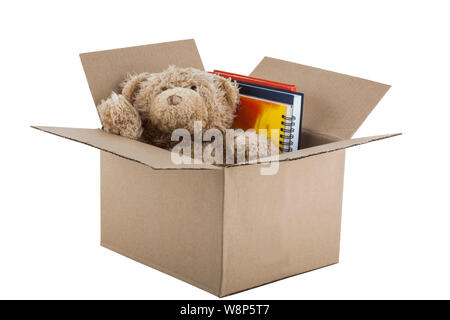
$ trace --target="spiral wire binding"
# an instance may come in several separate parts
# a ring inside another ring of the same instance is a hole
[[[284,152],[288,152],[293,151],[293,141],[294,135],[293,135],[295,124],[295,120],[296,120],[295,116],[289,117],[283,116],[281,117],[285,120],[280,122],[282,123],[280,124],[284,125],[284,130],[282,126],[280,136],[279,147],[280,151]]]

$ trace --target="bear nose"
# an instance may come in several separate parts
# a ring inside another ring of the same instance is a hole
[[[167,100],[169,105],[177,105],[182,101],[182,97],[181,97],[177,95],[172,95],[167,98]]]

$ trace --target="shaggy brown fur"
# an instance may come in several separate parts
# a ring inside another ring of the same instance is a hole
[[[192,68],[180,68],[172,66],[160,73],[143,73],[135,75],[129,75],[120,86],[121,94],[112,93],[108,99],[102,101],[97,107],[103,127],[105,131],[133,139],[140,140],[169,150],[179,143],[171,140],[172,131],[178,128],[187,129],[193,137],[194,129],[194,121],[201,121],[203,131],[214,128],[220,130],[225,138],[225,131],[231,127],[239,101],[239,92],[236,84],[225,78]],[[241,143],[247,142],[245,147],[247,160],[249,151],[259,147],[247,139],[240,139]]]

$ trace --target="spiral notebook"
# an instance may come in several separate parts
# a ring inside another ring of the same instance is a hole
[[[301,93],[239,81],[235,81],[239,84],[240,100],[240,104],[234,121],[233,128],[240,128],[244,130],[252,128],[258,133],[262,129],[275,144],[278,144],[281,152],[288,152],[300,149],[301,145],[301,126],[303,103],[303,94]],[[271,135],[271,129],[279,129],[279,135],[275,136]]]

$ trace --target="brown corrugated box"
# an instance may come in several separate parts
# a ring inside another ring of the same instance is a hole
[[[101,149],[101,245],[219,296],[224,296],[307,271],[337,263],[339,259],[339,250],[345,152],[346,148],[394,136],[390,134],[354,139],[350,139],[388,89],[388,85],[302,65],[265,57],[250,75],[276,81],[295,84],[305,95],[303,122],[303,150],[280,154],[278,174],[272,175],[260,175],[261,164],[220,167],[207,164],[176,165],[171,162],[170,152],[147,144],[106,133],[100,129],[87,129],[52,127],[34,127],[41,130]],[[108,96],[128,73],[143,72],[159,72],[171,65],[204,69],[194,39],[82,54],[81,59],[95,104]]]

